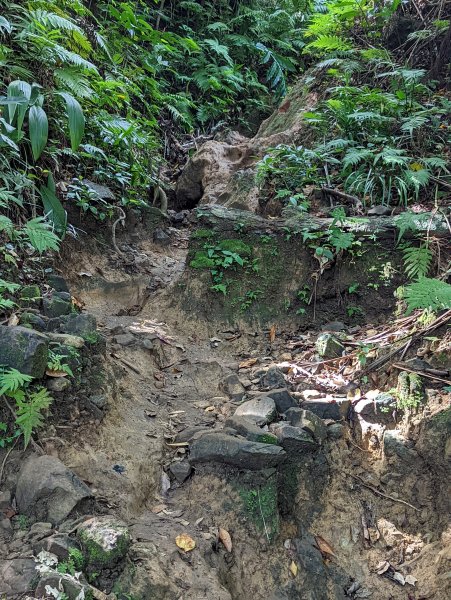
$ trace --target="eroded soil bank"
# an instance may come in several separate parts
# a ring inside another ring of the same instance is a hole
[[[8,598],[49,597],[59,586],[71,600],[80,594],[132,600],[326,600],[360,598],[404,600],[441,599],[449,597],[449,515],[448,500],[450,411],[442,379],[449,380],[450,350],[446,324],[413,339],[407,350],[364,374],[371,357],[368,340],[384,345],[379,355],[387,355],[401,339],[410,339],[416,319],[396,318],[393,291],[400,284],[396,252],[390,243],[366,242],[359,253],[312,278],[319,268],[294,231],[207,216],[186,214],[183,224],[132,228],[121,234],[119,243],[126,260],[111,252],[107,243],[75,241],[58,268],[76,300],[97,324],[88,335],[67,331],[67,322],[58,322],[57,334],[82,338],[79,377],[61,389],[53,383],[52,422],[26,454],[2,451],[0,592]],[[43,549],[59,558],[59,575],[54,566],[39,579],[35,558]],[[216,264],[229,256],[226,251],[246,259],[230,268]],[[446,374],[417,381],[414,371],[430,374],[435,370]],[[210,287],[226,284],[226,294]],[[224,273],[216,282],[212,270]],[[395,406],[402,396],[405,410]],[[39,456],[43,452],[63,464]]]

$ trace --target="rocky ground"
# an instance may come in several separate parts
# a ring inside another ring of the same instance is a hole
[[[22,314],[19,326],[1,326],[0,362],[9,360],[38,377],[45,377],[47,349],[57,343],[71,358],[75,378],[47,376],[46,382],[54,398],[49,422],[26,452],[0,450],[0,598],[114,598],[132,600],[330,600],[368,598],[375,600],[441,600],[449,596],[450,537],[448,499],[450,409],[443,383],[411,372],[435,373],[440,366],[441,378],[449,381],[449,337],[437,324],[442,346],[413,343],[402,359],[409,370],[396,370],[389,364],[377,375],[370,373],[361,389],[352,384],[353,352],[357,340],[384,336],[384,323],[321,322],[297,332],[275,321],[271,327],[239,320],[232,325],[219,314],[186,310],[186,264],[189,235],[195,220],[187,211],[151,234],[141,229],[121,234],[121,258],[99,243],[74,241],[41,287],[42,303]],[[421,394],[421,408],[397,412],[393,385],[408,395]],[[394,328],[412,326],[407,320]],[[351,358],[341,367],[343,354]]]

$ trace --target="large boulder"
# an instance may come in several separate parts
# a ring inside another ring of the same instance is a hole
[[[20,513],[42,521],[49,521],[53,524],[60,524],[80,502],[92,496],[90,489],[71,471],[57,458],[46,455],[39,457],[33,457],[26,462],[20,472],[16,489],[16,499]]]
[[[306,451],[315,450],[318,446],[318,444],[310,433],[299,427],[295,427],[284,423],[277,423],[272,426],[271,430],[277,437],[279,445],[283,447],[288,453],[297,453]]]
[[[191,464],[207,463],[214,462],[251,470],[256,470],[265,469],[277,466],[285,460],[286,454],[282,448],[276,445],[249,441],[245,439],[221,433],[213,433],[204,435],[200,438],[194,441],[190,448],[190,453],[189,460]]]
[[[274,400],[278,413],[285,413],[288,409],[298,407],[298,404],[295,399],[291,395],[286,388],[276,388],[264,393],[264,395]]]
[[[266,443],[277,444],[277,440],[276,436],[267,431],[265,431],[244,417],[234,415],[225,421],[225,427],[231,428],[241,436],[251,441]]]
[[[0,364],[5,366],[14,368],[25,374],[39,379],[43,377],[46,369],[48,357],[48,340],[46,336],[36,331],[23,327],[18,326],[14,327],[0,326]]]
[[[285,414],[286,417],[290,424],[295,427],[299,427],[310,434],[319,444],[323,443],[327,436],[327,431],[323,421],[316,415],[312,412],[308,410],[296,408],[290,408]]]

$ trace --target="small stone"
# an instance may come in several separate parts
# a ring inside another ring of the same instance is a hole
[[[41,379],[45,372],[47,366],[48,354],[48,340],[46,336],[33,330],[18,326],[14,327],[4,326],[0,326],[0,364],[5,366],[14,368],[25,374],[37,379]]]
[[[276,405],[273,399],[266,396],[256,398],[245,402],[238,407],[235,412],[235,416],[244,417],[258,424],[266,424],[271,422],[276,419],[277,415]]]
[[[166,246],[170,244],[171,240],[170,236],[162,229],[157,227],[154,231],[153,235],[153,239],[154,243],[155,243],[162,246]]]
[[[81,337],[73,335],[60,333],[48,332],[47,337],[51,340],[63,345],[68,346],[79,349],[83,348],[85,344],[85,340]]]
[[[21,307],[39,307],[41,299],[41,294],[40,289],[38,285],[28,285],[21,288],[20,292],[20,299],[19,299]]]
[[[280,361],[283,362],[287,362],[291,361],[293,357],[292,356],[290,353],[282,353],[279,358]]]
[[[10,519],[5,518],[0,520],[0,529],[6,533],[7,534],[12,534],[13,532],[13,528]],[[1,588],[0,590],[1,592]]]
[[[278,389],[273,389],[269,391],[264,393],[263,395],[270,398],[274,400],[278,413],[285,413],[289,408],[298,407],[298,404],[291,394],[288,392],[287,388],[280,388]]]
[[[225,434],[221,433],[208,433],[195,440],[191,446],[189,460],[191,464],[215,462],[250,470],[258,470],[271,468],[276,466],[285,460],[286,454],[280,446],[249,441],[244,439]]]
[[[418,461],[418,454],[415,450],[411,448],[413,444],[403,436],[399,430],[386,430],[383,439],[383,448],[385,457],[390,458],[397,458],[406,463],[413,464]]]
[[[237,401],[241,401],[243,398],[245,393],[245,389],[241,382],[236,374],[231,374],[224,379],[221,386],[223,390],[232,400]]]
[[[8,508],[11,507],[12,495],[10,490],[6,490],[4,491],[0,491],[0,511]]]
[[[72,384],[70,380],[66,377],[59,377],[55,378],[49,378],[46,383],[47,389],[55,393],[60,393],[70,388]]]
[[[96,319],[93,314],[85,313],[73,313],[64,319],[62,327],[65,333],[76,335],[84,338],[89,335],[92,334],[96,335]]]
[[[66,292],[69,293],[70,291],[67,283],[64,278],[58,275],[54,274],[50,274],[47,278],[48,285],[56,291]]]
[[[344,435],[344,427],[342,424],[338,423],[333,423],[327,427],[327,436],[331,439],[336,440],[341,439]]]
[[[82,179],[82,183],[90,189],[99,198],[103,200],[115,200],[115,195],[113,191],[109,187],[99,184],[88,179]]]
[[[273,389],[280,388],[286,388],[286,383],[285,378],[282,372],[278,367],[272,366],[266,372],[261,379],[261,385],[265,388]]]
[[[126,524],[112,516],[106,515],[91,518],[81,524],[77,530],[77,537],[81,543],[87,564],[88,572],[100,572],[106,569],[112,569],[124,558],[128,550],[130,543],[130,535]]]
[[[37,522],[32,524],[29,531],[29,537],[35,540],[39,540],[43,538],[48,537],[53,531],[52,523],[44,522]]]
[[[321,330],[325,332],[336,332],[345,331],[347,326],[343,323],[339,321],[332,321],[321,326]]]
[[[225,427],[230,428],[243,437],[251,441],[263,443],[270,443],[277,444],[277,437],[267,431],[265,431],[244,417],[235,416],[228,418],[225,422]]]
[[[310,433],[298,427],[294,427],[285,423],[277,423],[270,427],[271,432],[276,435],[279,443],[288,453],[293,453],[302,452],[308,450],[316,449],[318,445],[315,441]]]
[[[391,215],[392,210],[390,207],[381,205],[376,205],[368,210],[367,214],[369,215],[367,216],[387,216]]]
[[[192,468],[190,464],[185,460],[181,461],[178,461],[171,464],[169,468],[170,471],[177,481],[177,482],[181,484],[186,481],[192,472]]]
[[[44,332],[47,326],[46,321],[39,315],[29,312],[25,312],[20,315],[19,320],[19,324],[25,327],[31,328],[36,330],[40,332]]]
[[[52,297],[57,297],[65,301],[70,302],[71,300],[71,295],[69,292],[61,291],[55,291],[54,293],[53,291]]]
[[[106,407],[108,403],[106,395],[102,394],[97,394],[99,395],[95,395],[89,396],[88,400],[98,408],[102,410]]]
[[[118,335],[113,338],[114,341],[121,346],[125,346],[123,347],[129,346],[135,342],[135,338],[133,334],[128,333],[126,334]]]
[[[88,593],[88,588],[84,586],[81,582],[77,581],[69,575],[65,574],[52,574],[48,575],[45,575],[39,582],[33,595],[38,598],[45,598],[49,597],[47,593],[47,588],[51,588],[59,591],[61,593],[58,597],[62,596],[61,592],[65,594],[63,597],[71,600],[75,600],[78,598],[86,598]]]
[[[346,398],[337,398],[331,399],[327,398],[320,398],[313,400],[307,400],[302,403],[302,407],[310,411],[322,419],[331,419],[338,421],[347,416],[351,401]]]
[[[388,424],[394,422],[393,413],[396,407],[396,399],[388,393],[380,393],[374,400],[362,399],[357,402],[354,407],[355,413],[366,421],[372,423],[381,423]]]
[[[177,443],[184,442],[190,442],[196,439],[202,435],[212,431],[204,426],[191,426],[193,427],[188,427],[177,434],[175,439]]]
[[[344,349],[344,347],[340,341],[333,335],[329,333],[324,333],[319,335],[316,341],[315,347],[318,354],[321,358],[326,360],[336,358],[342,356]]]
[[[312,435],[315,440],[320,444],[322,444],[326,438],[327,434],[326,428],[321,418],[320,418],[312,412],[308,410],[296,408],[291,408],[284,414],[292,426],[299,427]]]
[[[74,539],[64,534],[56,534],[36,541],[33,544],[33,551],[36,556],[43,550],[51,553],[57,556],[60,561],[63,561],[67,559],[69,555],[69,549],[78,547]]]

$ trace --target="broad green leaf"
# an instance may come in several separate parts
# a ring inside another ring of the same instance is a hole
[[[41,186],[39,191],[43,202],[45,212],[52,223],[56,231],[60,236],[64,236],[67,225],[67,217],[65,209],[57,197],[54,189],[51,188],[51,181],[49,187]]]
[[[33,157],[35,161],[39,158],[46,145],[48,137],[48,120],[45,111],[39,106],[31,106],[29,112],[29,132],[32,149]]]
[[[9,122],[12,124],[17,109],[17,131],[21,131],[25,115],[31,96],[31,86],[26,82],[18,80],[15,80],[8,85],[7,92],[7,99],[20,98],[24,99],[20,103],[14,104],[9,104],[8,107]]]
[[[69,123],[69,131],[72,151],[76,151],[78,148],[83,137],[85,125],[85,120],[81,106],[74,97],[66,92],[57,92],[65,101]]]

